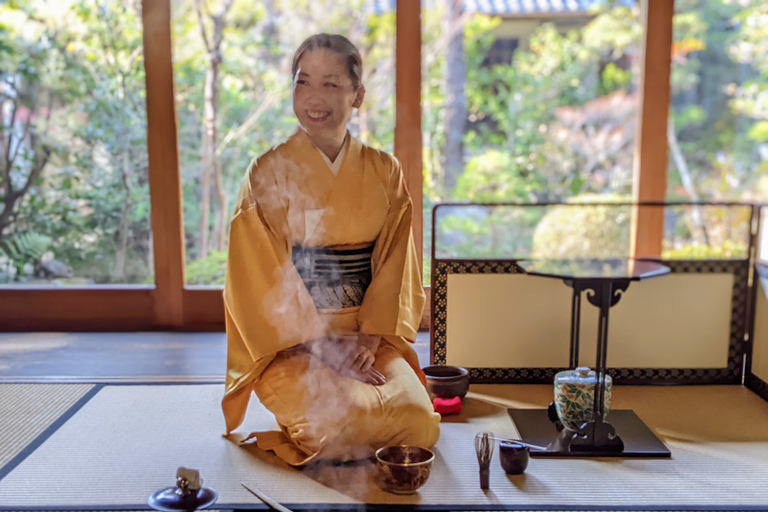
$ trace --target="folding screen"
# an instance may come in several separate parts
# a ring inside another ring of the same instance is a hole
[[[768,378],[768,323],[765,293],[757,294],[754,346],[750,341],[753,288],[750,280],[756,234],[757,206],[732,203],[712,204],[665,204],[594,203],[588,204],[509,205],[438,205],[433,212],[432,307],[432,359],[434,363],[468,367],[473,382],[528,382],[551,383],[555,373],[568,367],[573,290],[562,280],[527,275],[518,263],[526,259],[586,259],[610,260],[629,257],[630,219],[639,208],[664,209],[665,240],[662,258],[653,260],[671,269],[668,275],[630,283],[610,310],[607,358],[609,372],[618,383],[651,384],[740,384],[746,375],[756,386]],[[579,316],[579,365],[594,366],[598,323],[598,309],[582,299]]]

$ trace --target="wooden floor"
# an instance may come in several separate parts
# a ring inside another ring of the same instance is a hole
[[[131,333],[0,333],[0,382],[92,382],[143,381],[147,382],[170,381],[223,382],[226,368],[226,335],[222,332],[215,333],[139,332]],[[420,332],[415,347],[422,366],[429,364],[429,332]]]

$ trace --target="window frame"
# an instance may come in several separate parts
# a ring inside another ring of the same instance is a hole
[[[154,239],[155,284],[147,286],[121,285],[56,288],[50,287],[7,286],[0,288],[0,331],[33,331],[224,330],[223,296],[220,287],[185,286],[185,254],[176,108],[174,98],[170,0],[142,0],[142,15],[147,104],[147,127],[152,235]],[[667,181],[667,118],[669,110],[673,2],[644,1],[645,28],[640,125],[633,184],[633,199],[637,201],[661,201],[665,200]],[[396,2],[396,116],[394,154],[401,161],[414,205],[423,205],[421,82],[421,1]],[[663,231],[663,218],[648,212],[633,216],[633,254],[653,257],[660,253]],[[413,211],[413,229],[419,257],[423,257],[423,208],[416,206]],[[421,326],[428,325],[428,310]]]

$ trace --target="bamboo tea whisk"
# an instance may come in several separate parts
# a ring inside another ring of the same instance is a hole
[[[489,489],[490,462],[491,462],[495,444],[494,435],[492,432],[481,432],[475,435],[475,447],[480,469],[480,485],[481,489]]]

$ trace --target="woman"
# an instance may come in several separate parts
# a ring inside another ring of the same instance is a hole
[[[370,456],[377,447],[393,444],[434,445],[439,435],[439,415],[434,412],[424,386],[424,379],[413,346],[425,299],[411,227],[412,207],[399,162],[388,154],[363,145],[348,133],[346,126],[353,109],[361,105],[366,91],[361,83],[362,63],[356,47],[341,35],[316,34],[303,42],[293,59],[293,108],[301,127],[284,143],[258,158],[245,176],[232,224],[224,296],[228,345],[227,389],[222,403],[228,434],[242,423],[252,389],[277,420],[282,432],[257,434],[257,445],[274,451],[293,466],[320,459],[347,460]]]

